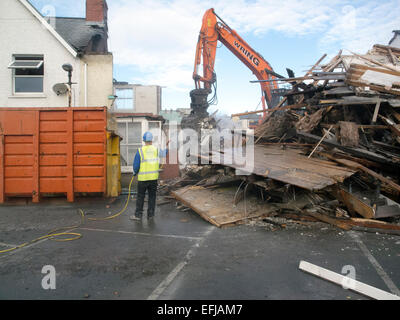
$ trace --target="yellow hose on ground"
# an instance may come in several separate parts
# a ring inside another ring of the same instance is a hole
[[[78,228],[84,224],[85,220],[85,212],[81,209],[77,209],[81,216],[81,223],[78,225],[67,227],[58,228],[51,231],[46,235],[14,247],[0,251],[0,254],[10,252],[24,247],[28,245],[32,244],[41,240],[47,239],[60,242],[64,242],[77,240],[81,238],[82,234],[78,233],[68,232],[58,232],[61,230],[65,230],[74,229]],[[129,185],[129,190],[127,199],[125,205],[122,210],[115,214],[111,216],[103,218],[88,218],[88,220],[94,221],[105,220],[109,220],[115,218],[119,216],[126,211],[130,199],[131,191],[132,184],[134,180],[134,176],[133,176]],[[58,239],[55,237],[61,237],[64,236],[72,236],[74,237]]]
[[[105,220],[109,220],[117,217],[120,215],[126,210],[129,203],[131,192],[131,190],[132,184],[134,180],[134,176],[133,176],[130,182],[129,187],[128,195],[127,200],[123,209],[117,213],[111,216],[103,218],[88,218],[88,220],[94,221]]]

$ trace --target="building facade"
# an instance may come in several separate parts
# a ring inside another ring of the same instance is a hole
[[[63,89],[68,89],[68,73],[61,67],[66,64],[72,66],[71,106],[111,106],[112,100],[108,99],[113,92],[113,56],[108,50],[107,4],[105,0],[87,0],[86,7],[86,18],[71,18],[45,17],[26,0],[1,0],[0,5],[0,70],[0,107],[67,107],[69,103],[69,94]]]
[[[162,140],[162,126],[164,122],[163,117],[159,115],[161,108],[162,87],[154,85],[146,85],[130,84],[126,82],[122,82],[114,81],[114,100],[112,104],[111,111],[113,116],[116,120],[118,128],[118,134],[122,137],[121,144],[121,169],[122,173],[129,173],[133,172],[133,161],[137,151],[143,144],[142,137],[146,131],[152,131],[154,138],[153,144],[159,148],[166,142]]]

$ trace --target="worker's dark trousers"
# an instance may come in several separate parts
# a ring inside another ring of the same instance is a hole
[[[145,197],[146,189],[148,192],[148,209],[147,211],[148,217],[153,217],[155,213],[156,199],[157,188],[158,182],[157,180],[153,180],[149,181],[138,181],[138,188],[135,217],[141,218],[143,213],[143,209]]]

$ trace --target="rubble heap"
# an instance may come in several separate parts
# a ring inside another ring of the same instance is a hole
[[[297,222],[322,221],[346,230],[360,229],[400,234],[400,57],[400,49],[382,45],[376,45],[365,55],[354,54],[344,55],[341,50],[328,64],[322,65],[323,56],[303,77],[280,79],[291,84],[293,88],[275,108],[268,111],[267,116],[255,131],[255,164],[249,175],[236,175],[235,169],[241,169],[237,166],[213,159],[212,164],[187,171],[169,190],[178,201],[191,208],[213,224],[220,226],[256,219],[272,223],[271,217],[287,218]],[[205,158],[217,153],[211,150],[210,155],[198,155]],[[225,150],[221,154],[228,155],[230,150]],[[193,180],[188,183],[181,183],[188,180]]]

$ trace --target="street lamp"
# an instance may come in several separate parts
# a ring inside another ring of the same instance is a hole
[[[71,106],[71,98],[72,84],[75,84],[73,83],[72,82],[72,74],[73,68],[71,64],[65,63],[67,64],[63,64],[62,67],[64,71],[68,72],[68,83],[67,83],[69,87],[68,94],[68,104],[70,108]]]

